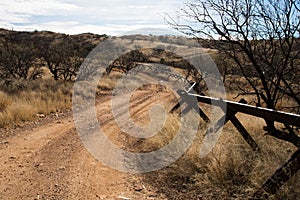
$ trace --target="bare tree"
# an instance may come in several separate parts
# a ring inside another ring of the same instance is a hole
[[[11,42],[9,39],[5,38],[1,41],[0,56],[0,64],[2,76],[9,78],[33,79],[39,78],[37,77],[42,74],[40,67],[36,64],[37,60],[37,49],[35,45],[31,42],[19,44]]]
[[[63,61],[65,55],[64,54],[62,49],[58,44],[56,45],[50,44],[50,43],[45,45],[41,53],[41,56],[49,70],[52,74],[54,79],[57,80],[59,79],[59,75],[61,70],[61,64]]]
[[[74,42],[67,38],[63,38],[63,40],[58,42],[54,42],[46,43],[41,56],[43,59],[46,65],[52,74],[55,80],[61,79],[70,81],[70,80],[74,79],[81,64],[83,60],[80,56],[81,52],[80,47],[75,45]]]
[[[242,0],[238,1],[234,0],[194,0],[186,3],[186,7],[182,9],[181,22],[175,21],[169,16],[167,20],[174,28],[188,35],[196,37],[200,42],[209,39],[213,48],[217,48],[221,53],[225,53],[231,59],[233,67],[236,67],[246,80],[251,87],[251,91],[241,88],[241,94],[252,94],[256,95],[256,102],[257,106],[264,106],[271,109],[277,109],[279,101],[285,96],[291,98],[295,103],[292,111],[299,113],[300,103],[299,74],[300,76],[300,51],[299,47],[300,43],[299,35],[300,25],[300,0]],[[297,146],[300,146],[300,138],[289,129],[291,134],[286,134],[275,129],[274,122],[270,121],[266,121],[268,131],[271,135],[291,142]]]
[[[76,55],[72,54],[74,55],[70,55],[66,57],[65,57],[62,63],[62,69],[64,69],[60,71],[60,75],[63,80],[70,81],[74,80],[81,65],[83,61],[83,58],[80,58],[79,55],[75,54]]]

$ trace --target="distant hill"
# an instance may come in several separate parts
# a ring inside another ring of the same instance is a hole
[[[43,47],[48,46],[51,44],[55,44],[63,42],[67,40],[71,43],[81,48],[80,49],[80,50],[85,52],[84,54],[88,53],[94,48],[102,41],[108,38],[108,36],[104,34],[101,35],[89,33],[85,33],[76,35],[70,35],[48,31],[35,31],[31,32],[25,31],[14,31],[3,29],[0,28],[0,40],[6,39],[6,40],[10,42],[19,44],[21,45],[25,43],[26,44],[32,43],[33,44],[38,48],[45,48]]]
[[[108,36],[104,34],[100,35],[91,33],[86,33],[75,35],[69,35],[61,33],[57,33],[49,31],[35,31],[31,32],[25,31],[18,31],[8,30],[1,28],[0,29],[0,38],[9,38],[15,42],[19,42],[19,43],[30,40],[31,41],[39,40],[42,41],[42,40],[54,42],[52,41],[59,41],[68,38],[79,44],[85,44],[96,45],[98,44],[105,39],[109,37]]]
[[[0,29],[0,76],[6,79],[10,78],[37,79],[42,74],[41,70],[41,66],[49,69],[55,80],[61,79],[68,80],[73,80],[82,62],[95,47],[101,42],[109,38],[109,36],[103,34],[101,35],[89,33],[70,35],[60,33],[56,33],[48,31],[35,31],[31,32],[25,31],[13,31],[4,29]],[[129,36],[124,36],[117,38],[116,42],[118,42],[125,47],[129,47],[136,50],[117,59],[113,64],[108,67],[108,71],[115,69],[123,71],[131,70],[138,62],[143,62],[158,63],[190,71],[192,67],[188,63],[183,61],[180,57],[166,52],[172,52],[176,49],[182,49],[186,52],[200,47],[198,41],[188,37],[165,35],[167,36],[145,35],[133,35]],[[147,46],[157,49],[155,50],[148,49]]]
[[[53,75],[56,81],[57,79],[71,80],[75,77],[78,69],[84,59],[99,43],[107,39],[108,35],[101,35],[89,33],[74,35],[69,35],[60,33],[56,33],[48,31],[35,31],[31,32],[25,31],[13,31],[4,29],[0,29],[0,77],[4,79],[10,78],[19,79],[38,79],[43,72],[42,67],[47,67]]]

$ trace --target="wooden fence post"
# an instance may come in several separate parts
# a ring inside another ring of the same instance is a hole
[[[235,114],[230,114],[230,110],[228,114],[229,114],[229,119],[239,132],[242,136],[245,141],[249,144],[253,151],[259,151],[260,149],[256,142],[255,141],[244,127],[241,123],[236,117]]]
[[[271,194],[275,194],[278,189],[294,175],[296,174],[296,173],[300,168],[300,147],[281,167],[277,169],[275,173],[269,178],[266,180],[262,186],[263,189],[267,192]]]

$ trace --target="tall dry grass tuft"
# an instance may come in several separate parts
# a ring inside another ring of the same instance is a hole
[[[5,112],[8,106],[12,103],[11,100],[4,92],[0,91],[0,112]]]
[[[99,82],[97,86],[97,90],[96,92],[97,94],[101,94],[104,91],[110,91],[114,89],[118,80],[119,79],[124,75],[123,73],[115,71],[113,71],[108,75],[104,75]]]
[[[50,79],[45,80],[25,81],[14,81],[11,85],[0,87],[0,127],[7,127],[17,125],[22,122],[33,120],[36,118],[36,114],[48,114],[71,108],[72,83],[65,82],[61,81],[54,81]]]

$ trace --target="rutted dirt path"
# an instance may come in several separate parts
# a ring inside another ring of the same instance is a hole
[[[139,179],[138,176],[120,172],[103,165],[93,157],[89,153],[82,144],[75,130],[72,117],[67,118],[51,123],[46,124],[32,129],[23,131],[9,138],[0,138],[0,199],[127,199],[166,199],[163,195],[158,193],[152,188],[145,188]],[[140,121],[146,123],[148,120],[147,115],[150,106],[157,102],[169,99],[170,94],[168,92],[138,91],[132,96],[130,103],[131,107],[130,112],[135,121]],[[118,145],[123,146],[128,141],[124,135],[120,131],[114,122],[111,110],[111,102],[109,97],[101,99],[97,104],[98,112],[98,119],[103,129],[110,139]],[[119,106],[123,106],[121,101]]]

